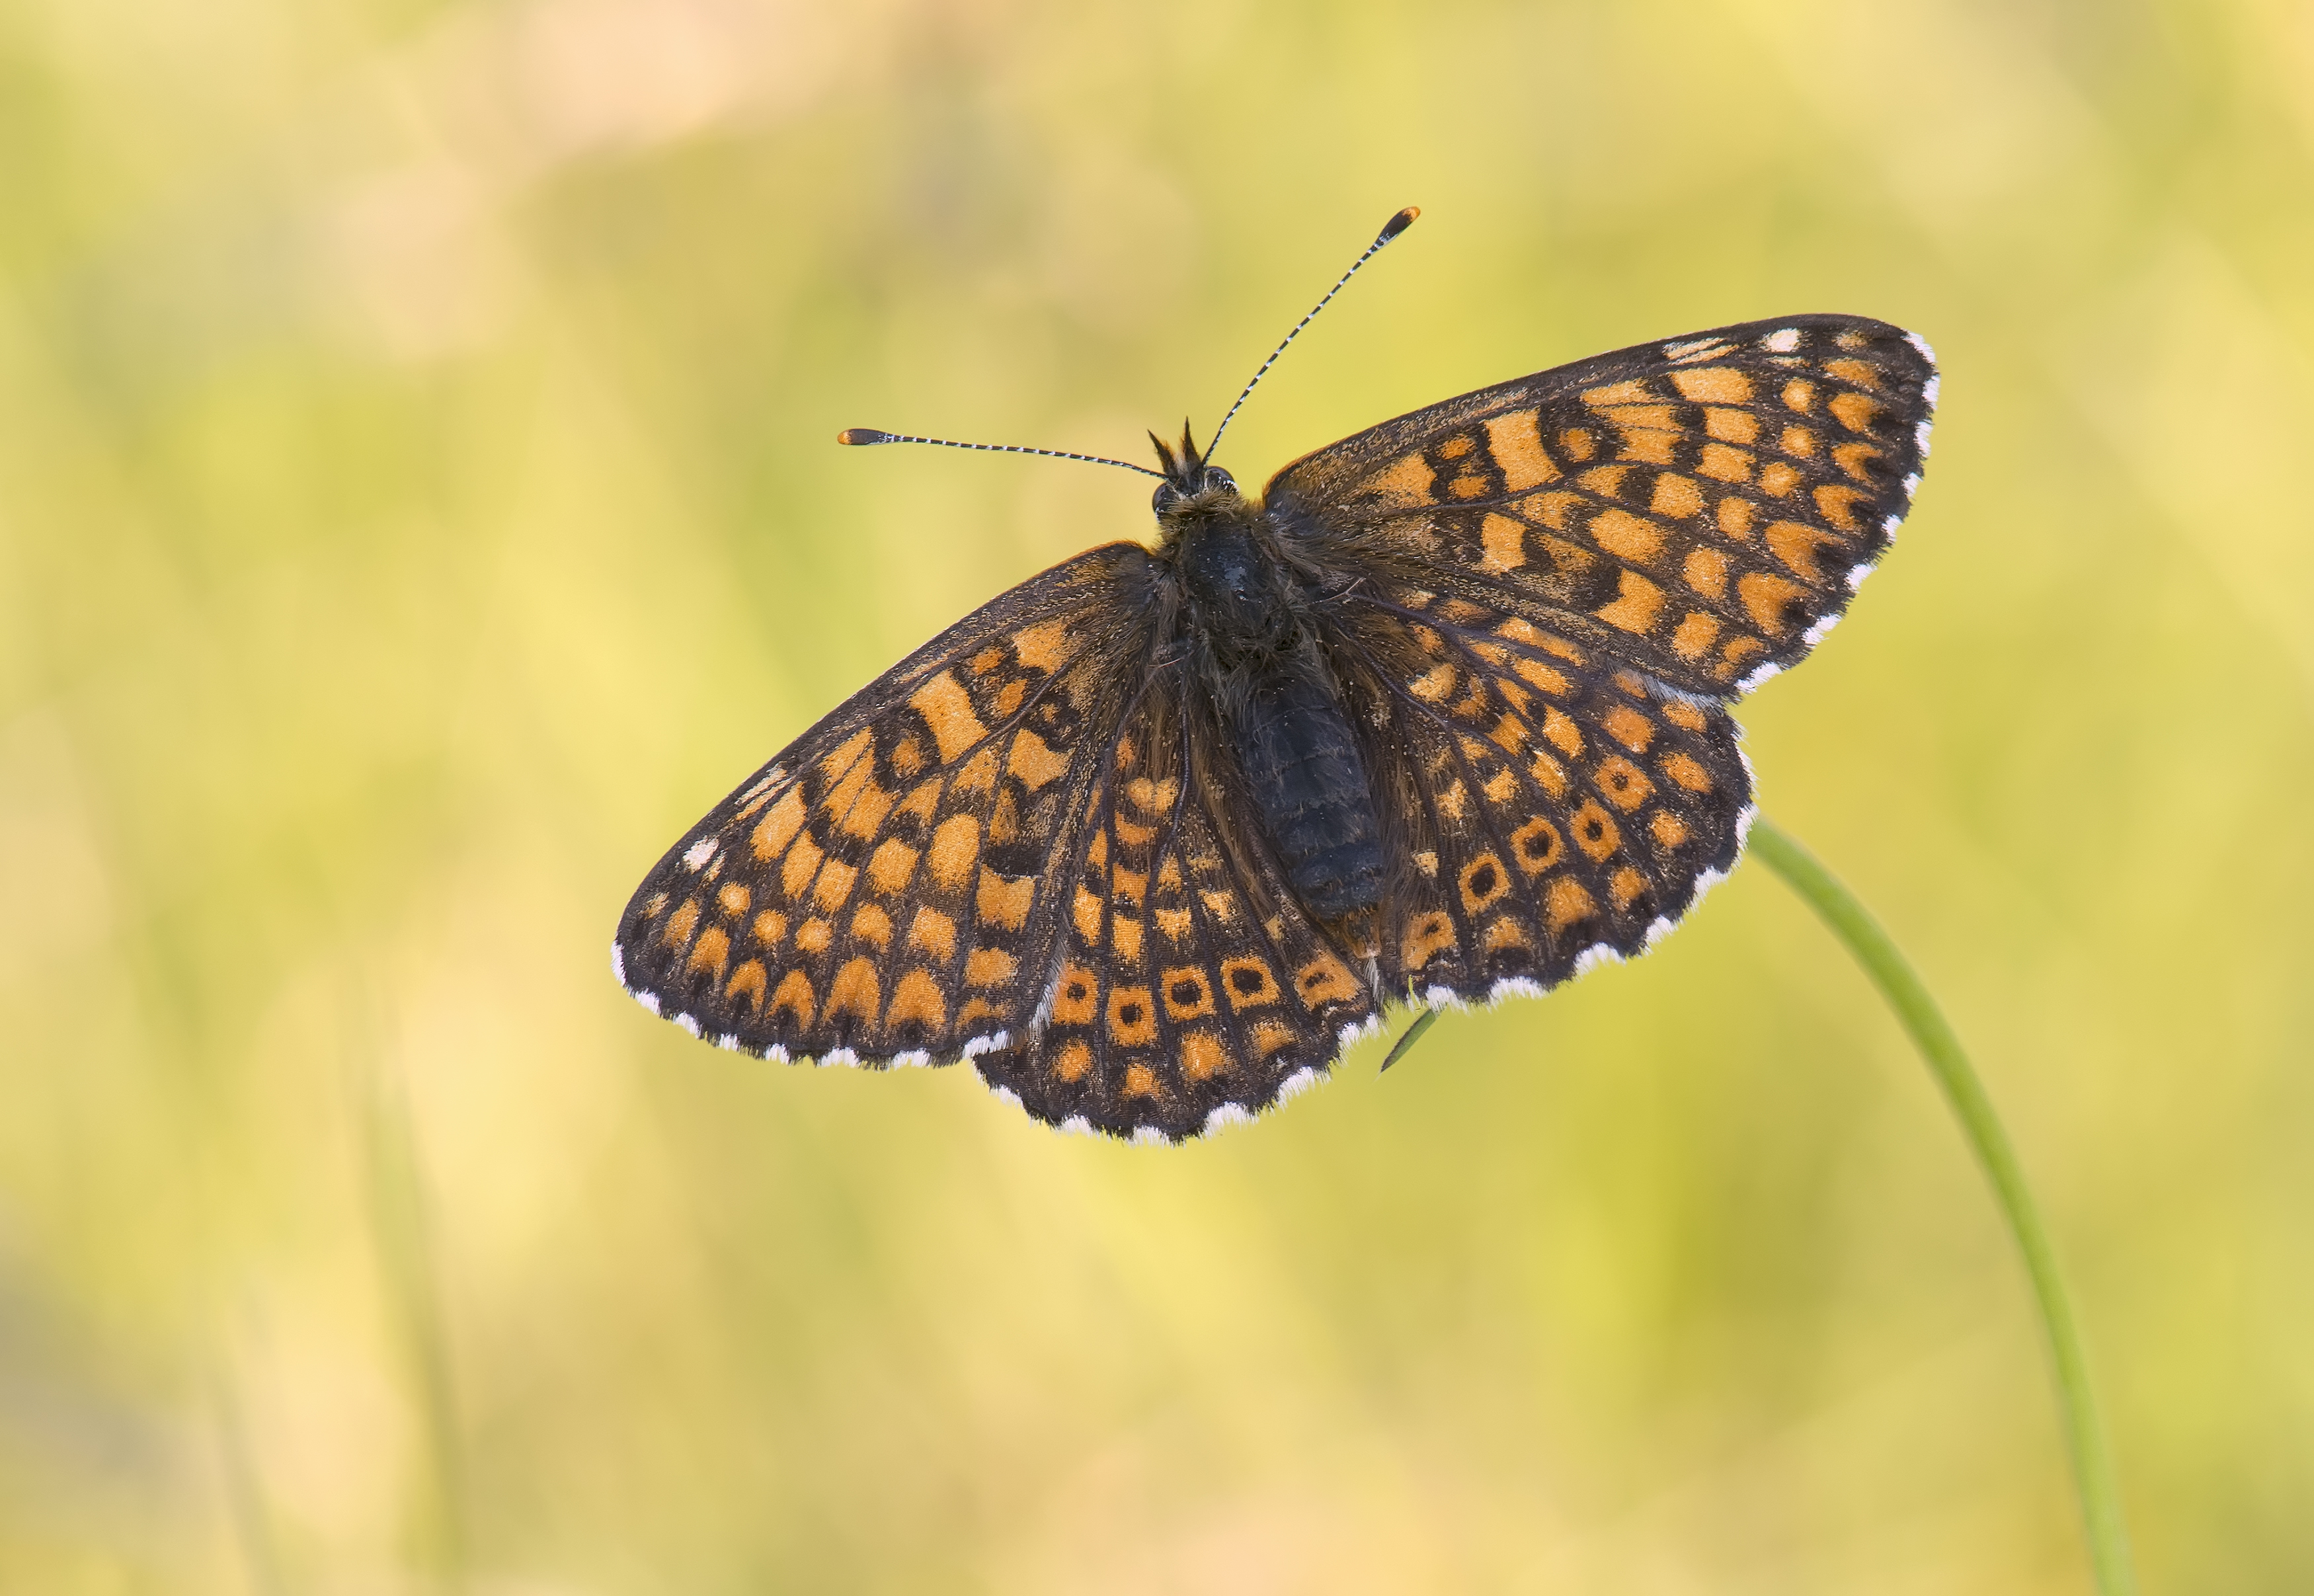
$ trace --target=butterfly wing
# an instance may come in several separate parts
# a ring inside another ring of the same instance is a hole
[[[1089,551],[994,599],[833,711],[694,826],[647,876],[619,922],[614,960],[622,983],[648,1008],[720,1045],[760,1054],[852,1063],[945,1063],[1001,1045],[1029,1020],[1057,918],[1046,872],[1082,830],[1088,795],[1119,736],[1132,682],[1145,671],[1154,630],[1153,562],[1141,545],[1121,542]]]
[[[1219,756],[1212,707],[1196,675],[1178,658],[1147,674],[1083,803],[1082,823],[1051,866],[1059,929],[1034,1015],[976,1063],[989,1084],[1049,1124],[1142,1140],[1174,1141],[1248,1116],[1312,1082],[1375,1016],[1370,989],[1328,944],[1294,901],[1265,841],[1232,821],[1252,812],[1229,761]]]
[[[1273,478],[1264,498],[1273,521],[1305,543],[1315,564],[1401,574],[1415,585],[1505,610],[1616,657],[1691,697],[1730,700],[1802,658],[1838,618],[1907,510],[1925,458],[1937,374],[1926,344],[1898,328],[1856,316],[1808,315],[1743,324],[1604,355],[1426,407],[1303,457]]]
[[[1387,898],[1381,964],[1383,990],[1434,1003],[1544,991],[1604,957],[1637,953],[1664,933],[1735,863],[1750,816],[1750,776],[1730,713],[1713,701],[1666,694],[1643,675],[1562,632],[1543,629],[1514,612],[1453,596],[1371,583],[1337,613],[1333,646],[1346,684],[1376,729],[1369,751],[1376,788],[1395,824],[1397,871]]]

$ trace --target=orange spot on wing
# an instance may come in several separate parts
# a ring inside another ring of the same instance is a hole
[[[1707,721],[1704,712],[1693,705],[1675,701],[1664,705],[1662,711],[1665,719],[1674,725],[1691,732],[1700,733],[1706,728]]]
[[[1518,492],[1557,479],[1560,473],[1543,446],[1539,431],[1539,417],[1535,411],[1523,410],[1488,419],[1485,423],[1491,457],[1503,477],[1506,491]]]
[[[1400,961],[1408,970],[1419,970],[1441,953],[1453,948],[1457,939],[1453,925],[1447,914],[1434,912],[1415,917],[1407,926],[1400,941]]]
[[[929,852],[932,875],[939,886],[951,890],[961,886],[969,879],[979,853],[979,822],[970,815],[958,815],[945,821],[935,830]]]
[[[814,902],[824,911],[832,912],[847,900],[857,877],[857,870],[850,865],[831,858],[824,862],[814,887]]]
[[[711,927],[701,934],[686,962],[686,970],[691,973],[711,972],[713,979],[720,982],[726,968],[729,947],[728,935],[720,928]]]
[[[1869,497],[1863,489],[1839,484],[1826,484],[1814,489],[1812,497],[1824,518],[1833,526],[1844,532],[1856,533],[1862,531],[1854,516],[1852,507],[1859,500]]]
[[[1603,807],[1594,799],[1587,799],[1575,812],[1570,822],[1577,847],[1595,861],[1602,861],[1612,855],[1620,845],[1620,831]]]
[[[1806,590],[1797,584],[1766,573],[1753,573],[1741,576],[1736,584],[1738,596],[1760,630],[1772,636],[1783,636],[1795,624],[1788,616],[1788,606],[1806,597]]]
[[[786,848],[802,824],[806,813],[806,806],[800,788],[791,788],[758,822],[752,833],[751,844],[756,858],[765,863],[776,859]]]
[[[1222,982],[1233,1010],[1239,1010],[1274,1002],[1279,995],[1278,986],[1267,963],[1257,957],[1241,957],[1224,960],[1222,966]]]
[[[1668,778],[1682,788],[1700,794],[1709,792],[1714,785],[1707,771],[1693,758],[1683,753],[1675,753],[1658,761],[1659,767]]]
[[[887,840],[877,848],[869,863],[868,871],[871,884],[876,891],[886,895],[896,895],[905,887],[912,877],[920,856],[918,850],[896,840]]]
[[[757,942],[766,948],[774,948],[784,935],[788,922],[786,915],[778,912],[766,910],[756,913],[752,925],[752,932]]]
[[[1555,866],[1564,855],[1564,842],[1557,828],[1547,819],[1536,816],[1514,832],[1510,840],[1513,856],[1528,875],[1539,874]]]
[[[745,915],[751,903],[750,889],[738,882],[729,882],[720,888],[716,899],[725,913],[735,918]]]
[[[1727,557],[1718,550],[1698,546],[1689,552],[1683,563],[1683,574],[1689,586],[1705,596],[1718,598],[1725,595],[1728,566]]]
[[[1753,456],[1747,452],[1722,443],[1708,443],[1701,448],[1696,470],[1703,476],[1731,483],[1744,483],[1750,480]]]
[[[816,1011],[814,992],[810,982],[800,971],[790,970],[785,976],[774,992],[769,1006],[769,1014],[775,1017],[783,1008],[796,1015],[796,1026],[799,1029],[810,1027]]]
[[[790,901],[798,900],[816,876],[825,854],[808,831],[799,835],[787,851],[782,869],[782,884],[786,895]]]
[[[1735,495],[1722,497],[1716,507],[1715,517],[1721,533],[1740,542],[1749,542],[1758,513],[1757,507],[1749,500]]]
[[[967,957],[966,963],[966,979],[968,984],[978,986],[998,985],[1010,981],[1018,970],[1018,959],[1011,954],[998,948],[976,948]]]
[[[956,932],[954,921],[949,915],[932,908],[920,908],[914,918],[908,935],[910,947],[931,954],[943,962],[952,958],[956,950]]]
[[[1068,630],[1064,621],[1055,620],[1031,626],[1014,634],[1011,639],[1016,658],[1024,666],[1050,674],[1065,663]]]
[[[1699,610],[1689,613],[1674,630],[1670,640],[1674,651],[1682,658],[1691,662],[1700,658],[1710,648],[1718,632],[1720,622],[1714,617]]]
[[[1816,560],[1818,548],[1838,542],[1831,533],[1804,524],[1789,521],[1776,521],[1766,527],[1763,535],[1769,548],[1786,567],[1809,583],[1821,586],[1826,578]]]
[[[1545,895],[1546,917],[1550,928],[1555,934],[1590,916],[1595,910],[1595,901],[1580,884],[1570,877],[1561,877],[1551,883]]]
[[[1623,630],[1642,634],[1651,627],[1663,607],[1664,596],[1661,588],[1637,573],[1627,569],[1619,572],[1621,589],[1617,599],[1593,611],[1594,615]]]
[[[1685,518],[1700,514],[1705,502],[1701,489],[1692,479],[1668,472],[1657,476],[1649,507],[1654,513],[1676,518]]]
[[[1645,716],[1628,706],[1617,705],[1603,718],[1603,724],[1610,734],[1633,752],[1644,752],[1654,736],[1654,726]]]
[[[1877,390],[1882,387],[1882,375],[1878,368],[1865,361],[1850,358],[1841,358],[1826,362],[1823,368],[1827,375],[1859,387]]]
[[[1303,966],[1296,975],[1296,989],[1305,1007],[1314,1010],[1326,1003],[1350,1001],[1358,995],[1360,989],[1347,967],[1338,958],[1329,954],[1322,954]]]
[[[1214,1033],[1204,1030],[1188,1032],[1181,1038],[1180,1051],[1183,1073],[1191,1080],[1201,1082],[1224,1071],[1228,1066],[1228,1057],[1221,1041]]]
[[[1620,509],[1607,509],[1592,519],[1588,529],[1593,539],[1605,551],[1621,560],[1641,564],[1651,562],[1662,550],[1663,533],[1657,526]]]
[[[1826,407],[1846,429],[1851,432],[1866,433],[1871,430],[1873,419],[1883,407],[1879,401],[1860,393],[1844,392],[1834,396]]]
[[[1665,849],[1675,849],[1683,845],[1690,836],[1689,828],[1678,816],[1667,810],[1658,809],[1650,819],[1650,831],[1656,842]]]
[[[1618,910],[1628,910],[1635,901],[1647,892],[1648,885],[1645,877],[1634,868],[1626,866],[1618,869],[1611,878],[1609,885],[1610,893]]]
[[[1126,1065],[1123,1090],[1126,1097],[1156,1097],[1161,1095],[1160,1084],[1153,1070],[1146,1063],[1136,1063]]]
[[[896,984],[885,1021],[888,1030],[906,1022],[916,1022],[935,1032],[943,1028],[946,1021],[946,999],[936,981],[923,969],[909,969]]]
[[[1153,997],[1147,986],[1114,987],[1109,995],[1108,1026],[1110,1040],[1121,1046],[1145,1045],[1154,1041],[1157,1031]]]
[[[1771,497],[1787,496],[1801,481],[1800,472],[1782,461],[1771,461],[1762,469],[1759,479],[1760,489]]]
[[[880,906],[870,902],[861,905],[854,912],[850,932],[855,939],[881,950],[888,946],[892,927],[890,918]]]
[[[701,917],[701,905],[697,898],[685,901],[670,918],[660,936],[664,945],[671,948],[680,948],[687,943]]]
[[[985,868],[981,871],[976,906],[981,921],[1010,930],[1019,930],[1025,922],[1034,895],[1038,879],[1034,875],[1007,879]]]
[[[1436,474],[1418,451],[1404,456],[1366,480],[1362,491],[1409,507],[1433,503],[1432,487]]]
[[[1669,379],[1683,399],[1695,402],[1722,404],[1744,404],[1751,401],[1753,392],[1752,380],[1744,373],[1726,366],[1675,370]]]
[[[1083,1041],[1072,1040],[1063,1045],[1054,1059],[1054,1072],[1063,1080],[1073,1084],[1082,1080],[1091,1070],[1092,1060],[1090,1049]]]
[[[1068,770],[1069,762],[1065,756],[1054,753],[1039,736],[1033,731],[1022,730],[1013,740],[1008,771],[1035,792]]]
[[[986,736],[986,730],[974,709],[968,693],[950,672],[942,672],[925,683],[910,698],[910,703],[923,718],[939,747],[941,763],[951,763]]]
[[[733,973],[723,992],[727,1001],[736,1001],[744,996],[753,1015],[760,1018],[767,987],[767,973],[764,966],[757,960],[750,959],[742,963]]]
[[[1520,522],[1498,513],[1488,513],[1480,525],[1481,557],[1479,562],[1480,569],[1494,573],[1506,572],[1518,568],[1527,562],[1524,543],[1526,527]]]

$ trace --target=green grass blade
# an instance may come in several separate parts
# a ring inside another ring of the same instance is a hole
[[[2094,1572],[2100,1596],[2133,1596],[2135,1586],[2116,1477],[2073,1313],[2045,1228],[2004,1128],[1952,1028],[1892,939],[1859,901],[1801,844],[1762,816],[1749,833],[1753,852],[1811,905],[1865,969],[1927,1061],[1993,1187],[1995,1197],[2022,1253],[2051,1351],[2059,1407],[2080,1502]]]

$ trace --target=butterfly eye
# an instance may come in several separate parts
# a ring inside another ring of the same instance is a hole
[[[1233,479],[1227,471],[1217,467],[1208,466],[1205,468],[1201,487],[1204,491],[1228,490],[1234,491],[1236,488]]]
[[[1153,510],[1159,515],[1164,514],[1179,503],[1183,496],[1171,481],[1161,481],[1153,493]]]

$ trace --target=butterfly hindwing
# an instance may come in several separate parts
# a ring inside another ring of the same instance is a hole
[[[1733,867],[1749,815],[1750,782],[1732,717],[1718,703],[1665,695],[1656,683],[1586,645],[1508,612],[1434,593],[1375,586],[1345,613],[1340,651],[1356,661],[1360,691],[1376,697],[1375,783],[1397,820],[1400,859],[1382,939],[1384,990],[1424,1001],[1477,1000],[1558,984],[1599,957],[1638,953],[1687,912],[1701,890]]]
[[[1125,712],[1126,687],[1149,654],[1150,555],[1139,544],[1115,543],[1073,559],[991,602],[837,709],[698,824],[649,873],[623,915],[614,948],[621,980],[646,1006],[722,1045],[773,1056],[872,1063],[945,1063],[994,1045],[1028,1018],[1054,917],[1044,874],[1080,826],[1086,796]]]
[[[1272,479],[1266,506],[1316,559],[1418,574],[1423,586],[1515,609],[1693,696],[1730,699],[1801,658],[1838,618],[1907,510],[1925,455],[1937,375],[1925,345],[1896,327],[1862,318],[1814,314],[1745,324],[1619,351],[1432,405],[1304,456]]]
[[[1177,663],[1144,683],[1098,780],[1084,797],[1084,824],[1051,868],[1060,930],[1031,1020],[976,1062],[985,1080],[1048,1123],[1144,1140],[1176,1140],[1257,1112],[1316,1078],[1375,1010],[1366,986],[1313,926],[1280,878],[1263,842],[1231,821],[1244,807],[1218,759],[1201,685]]]

